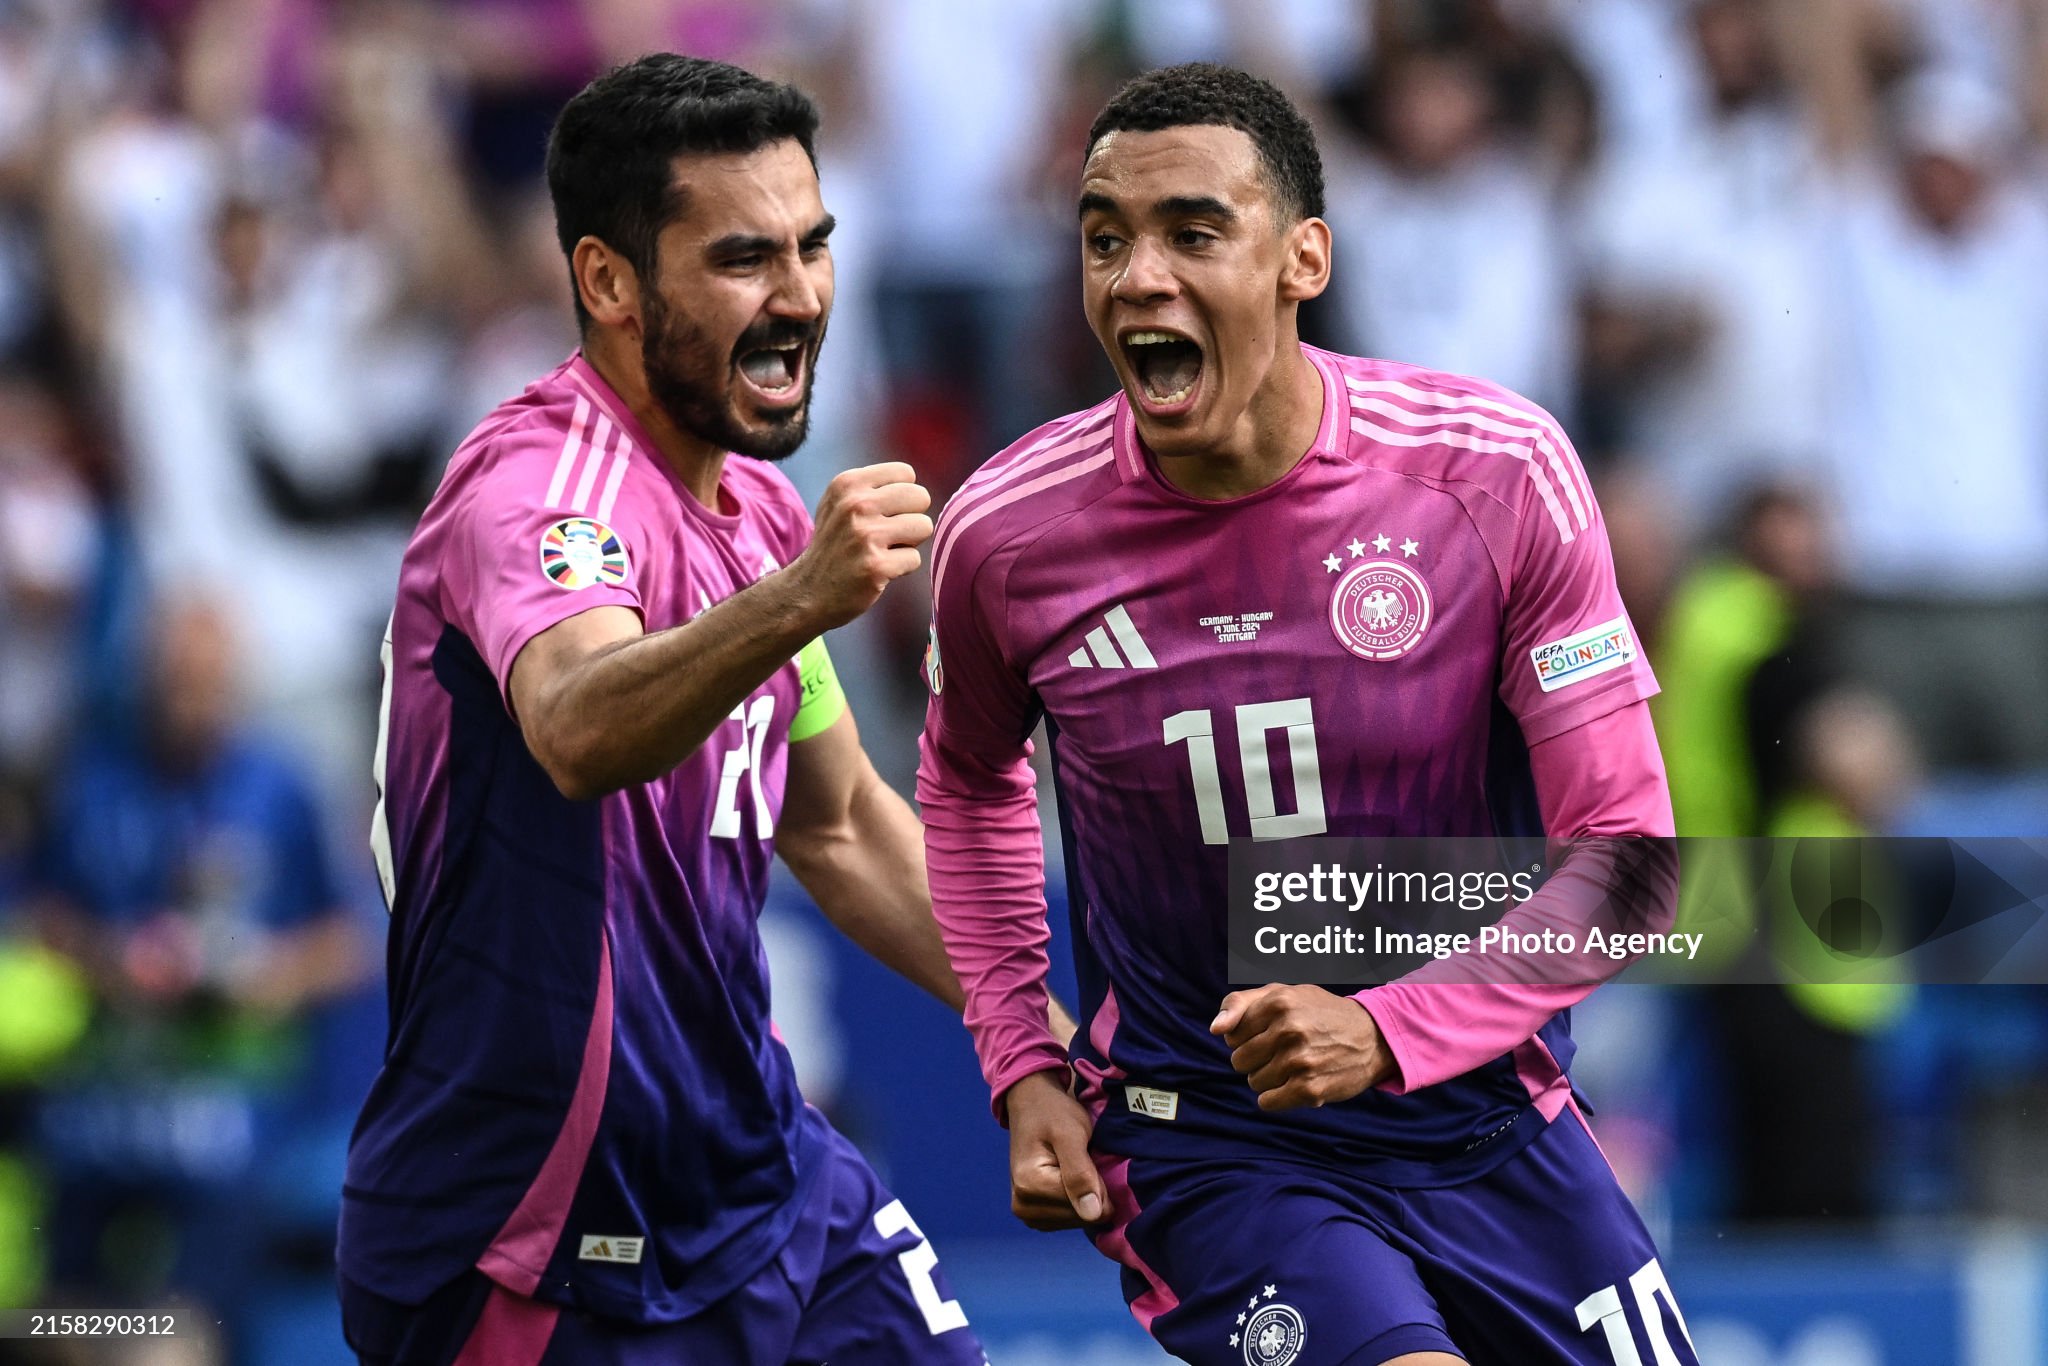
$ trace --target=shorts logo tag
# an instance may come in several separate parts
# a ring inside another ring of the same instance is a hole
[[[1171,1121],[1177,1119],[1179,1092],[1134,1085],[1124,1087],[1128,1109],[1131,1113],[1145,1115],[1160,1120]]]
[[[1241,1347],[1246,1366],[1292,1366],[1300,1357],[1304,1348],[1306,1333],[1304,1316],[1289,1304],[1272,1302],[1278,1290],[1275,1285],[1267,1285],[1248,1301],[1247,1309],[1235,1316],[1239,1331],[1229,1335],[1230,1347]]]
[[[1624,666],[1638,656],[1628,620],[1623,616],[1533,649],[1530,656],[1541,690],[1548,693]]]
[[[645,1239],[637,1236],[599,1236],[585,1235],[580,1240],[579,1260],[606,1262],[624,1264],[638,1264],[642,1259]]]

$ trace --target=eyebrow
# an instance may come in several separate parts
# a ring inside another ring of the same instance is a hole
[[[780,246],[782,240],[762,234],[734,233],[713,240],[706,249],[708,254],[720,257],[772,253]],[[836,227],[836,218],[828,213],[809,229],[800,240],[806,246],[819,244],[826,240]]]
[[[1172,196],[1156,201],[1152,207],[1153,213],[1160,217],[1207,217],[1225,225],[1235,223],[1240,215],[1217,197],[1203,196]],[[1096,192],[1087,192],[1080,197],[1078,206],[1079,216],[1085,218],[1092,213],[1117,214],[1121,208],[1114,199]]]

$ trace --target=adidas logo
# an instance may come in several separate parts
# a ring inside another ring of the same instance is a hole
[[[585,1260],[629,1264],[638,1264],[642,1258],[645,1239],[635,1236],[583,1236],[580,1243],[579,1260]]]
[[[1078,668],[1100,667],[1114,669],[1129,667],[1157,668],[1156,661],[1123,605],[1119,604],[1106,613],[1104,619],[1108,630],[1099,625],[1088,632],[1085,646],[1076,649],[1068,657],[1069,664]],[[1117,646],[1123,647],[1120,655]]]

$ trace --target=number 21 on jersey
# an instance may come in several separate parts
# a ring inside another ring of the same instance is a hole
[[[1328,830],[1311,699],[1303,698],[1237,705],[1232,725],[1238,747],[1251,838],[1255,840],[1275,840],[1319,835]],[[1226,844],[1229,838],[1222,778],[1217,758],[1215,713],[1211,709],[1186,710],[1165,718],[1162,735],[1166,746],[1186,744],[1202,837],[1206,844]],[[1295,810],[1280,813],[1271,770],[1269,740],[1273,731],[1283,731],[1290,764]]]

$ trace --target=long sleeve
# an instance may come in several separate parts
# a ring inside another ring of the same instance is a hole
[[[1519,722],[1526,741],[1554,873],[1537,894],[1502,917],[1502,929],[1519,933],[1552,929],[1578,936],[1625,898],[1630,929],[1667,929],[1676,916],[1677,867],[1668,784],[1647,701],[1658,690],[1619,595],[1605,526],[1597,505],[1589,505],[1588,526],[1574,530],[1525,506],[1504,610],[1498,694]],[[1400,1067],[1385,1089],[1400,1093],[1448,1080],[1521,1046],[1556,1012],[1575,1004],[1626,965],[1600,954],[1540,963],[1466,954],[1437,960],[1398,981],[1360,993]],[[1502,981],[1511,966],[1523,980]],[[1558,454],[1576,465],[1567,443]]]
[[[1501,928],[1521,934],[1549,928],[1582,936],[1613,896],[1627,897],[1635,909],[1630,928],[1667,929],[1676,915],[1678,871],[1668,790],[1647,703],[1638,701],[1532,747],[1531,762],[1556,870],[1536,895],[1502,918]],[[1627,963],[1593,954],[1532,973],[1529,981],[1503,982],[1499,958],[1480,966],[1470,955],[1452,955],[1356,997],[1374,1017],[1398,1065],[1398,1075],[1383,1087],[1397,1095],[1456,1077],[1522,1045],[1554,1014],[1583,1000],[1603,978],[1620,971]]]
[[[934,621],[925,670],[930,695],[917,784],[934,913],[965,997],[965,1015],[999,1121],[1001,1093],[1031,1072],[1066,1067],[1066,1055],[1047,1025],[1048,940],[1042,846],[1028,736],[1037,719],[1036,699],[1003,655],[998,636],[1003,615],[999,567],[970,560],[979,548],[965,543],[934,583]]]

